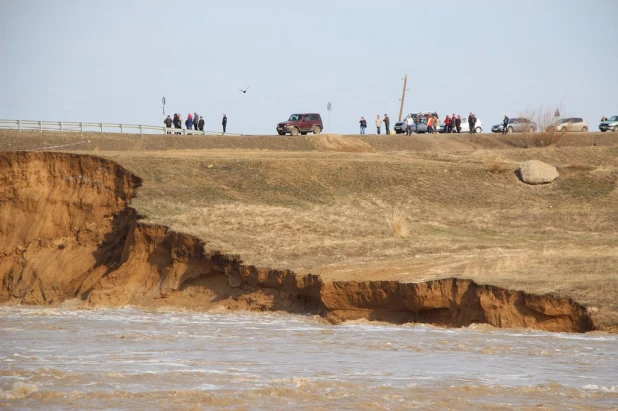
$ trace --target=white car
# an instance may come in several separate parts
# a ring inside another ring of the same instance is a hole
[[[469,133],[470,131],[468,121],[468,117],[462,117],[461,120],[461,125],[460,129],[461,133]],[[478,133],[482,133],[482,122],[477,116],[475,126],[475,132]],[[438,131],[443,134],[446,130],[446,127],[444,123],[442,122],[441,122],[438,127]],[[454,126],[452,130],[455,130]]]

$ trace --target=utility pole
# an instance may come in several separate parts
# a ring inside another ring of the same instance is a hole
[[[400,108],[399,117],[398,121],[401,121],[403,111],[405,96],[406,93],[407,79],[408,78],[407,73],[404,78],[404,82],[402,95]]]

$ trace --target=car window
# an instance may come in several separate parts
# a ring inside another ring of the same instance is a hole
[[[290,116],[288,121],[299,121],[300,119],[300,115],[298,114],[293,114]]]
[[[583,120],[582,118],[576,118],[575,121],[576,123],[580,123],[584,121]]]
[[[610,117],[608,121],[618,121],[618,116],[613,116],[611,117]]]

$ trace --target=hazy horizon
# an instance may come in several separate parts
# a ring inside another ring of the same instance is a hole
[[[386,113],[397,120],[404,75],[409,75],[404,112],[436,110],[440,115],[475,113],[487,131],[505,115],[515,116],[530,110],[561,108],[562,115],[584,117],[595,132],[602,116],[618,115],[618,86],[614,80],[618,56],[610,46],[618,37],[618,3],[608,0],[584,2],[569,0],[502,2],[441,0],[430,4],[399,1],[260,1],[126,1],[86,2],[80,1],[2,0],[3,12],[0,16],[0,49],[2,57],[0,84],[0,119],[82,121],[162,125],[162,98],[166,96],[166,114],[197,112],[205,118],[207,130],[219,131],[222,113],[228,114],[228,132],[248,134],[274,134],[276,124],[295,112],[320,112],[328,129],[327,102],[332,102],[330,132],[358,133],[358,120],[363,115],[370,122],[369,132],[374,132],[373,119]],[[238,90],[250,87],[246,94]]]

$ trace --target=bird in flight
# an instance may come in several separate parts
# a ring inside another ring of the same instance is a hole
[[[241,93],[246,93],[247,91],[250,87],[248,86],[243,90],[244,89],[239,89],[239,91],[243,92]]]

